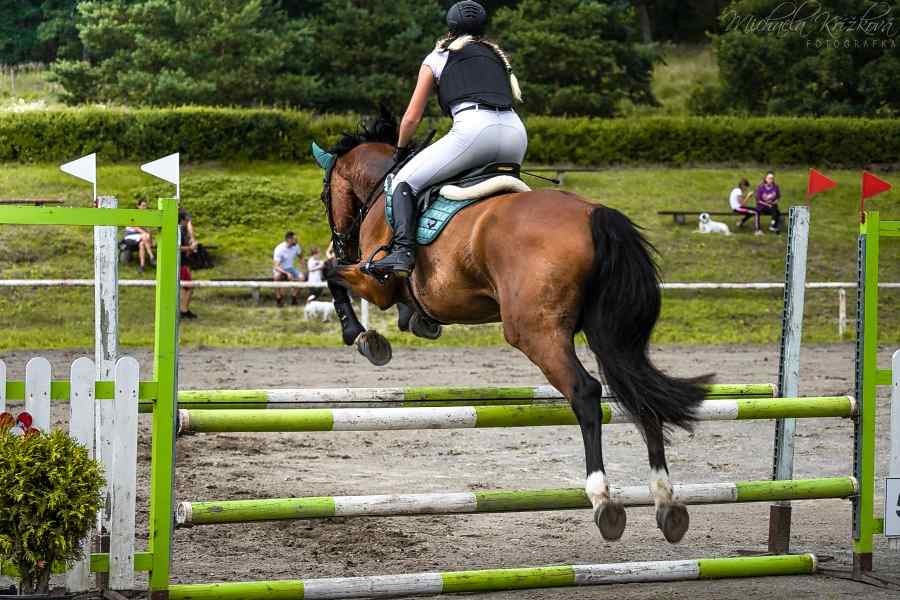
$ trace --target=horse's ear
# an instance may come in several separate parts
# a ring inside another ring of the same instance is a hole
[[[329,169],[336,159],[335,155],[323,150],[314,140],[311,145],[311,151],[315,160],[320,167],[325,170]]]

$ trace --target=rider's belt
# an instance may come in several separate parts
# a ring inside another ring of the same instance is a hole
[[[501,112],[511,111],[514,109],[511,107],[496,107],[488,105],[482,104],[475,104],[470,106],[462,108],[454,113],[453,112],[453,116],[465,111],[472,110],[485,110]]]

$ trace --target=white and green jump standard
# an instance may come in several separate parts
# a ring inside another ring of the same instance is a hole
[[[159,200],[159,209],[149,210],[101,208],[73,208],[0,206],[0,224],[25,225],[58,225],[100,227],[138,226],[158,229],[153,380],[139,383],[139,400],[150,407],[152,419],[149,514],[149,533],[146,551],[133,553],[133,570],[149,572],[149,589],[154,600],[168,598],[174,502],[174,454],[176,406],[178,275],[178,202],[173,198]],[[101,405],[116,398],[114,381],[96,381],[93,398]],[[6,401],[28,400],[24,381],[7,381],[5,391]],[[96,573],[108,572],[110,568],[110,553],[97,552],[90,555],[90,571]],[[53,381],[47,392],[52,400],[69,400],[70,381]]]
[[[237,600],[304,598],[333,599],[645,582],[814,573],[817,559],[811,554],[776,554],[764,556],[534,567],[274,581],[172,584],[169,573],[174,525],[209,526],[225,523],[360,516],[485,513],[579,509],[590,505],[581,489],[505,490],[449,493],[195,501],[174,504],[175,429],[185,432],[258,431],[359,431],[439,428],[565,426],[576,424],[568,405],[532,401],[557,398],[548,388],[392,388],[388,390],[292,392],[290,403],[320,407],[280,409],[269,391],[177,393],[178,236],[176,200],[161,200],[156,210],[0,207],[0,224],[110,226],[136,225],[159,228],[153,380],[140,382],[137,403],[152,414],[148,541],[146,551],[133,553],[134,571],[148,571],[151,600]],[[770,386],[713,387],[698,413],[701,420],[779,419],[782,449],[772,480],[675,486],[676,498],[691,504],[773,502],[846,497],[853,501],[854,566],[859,574],[872,568],[872,538],[883,531],[885,521],[874,512],[875,466],[875,386],[890,384],[892,372],[876,368],[878,235],[900,237],[900,222],[879,222],[877,213],[869,213],[860,235],[860,310],[856,397],[797,398],[789,374],[782,373],[776,394]],[[792,459],[792,420],[799,418],[845,418],[855,420],[855,464],[853,476],[795,480],[777,465]],[[637,506],[653,504],[644,486],[613,489],[613,493],[626,504]],[[604,424],[626,423],[614,401],[603,404]],[[113,381],[96,382],[96,400],[103,402],[115,397]],[[109,571],[109,554],[94,553],[89,564],[93,572]],[[6,382],[6,399],[22,399],[26,395],[22,382]],[[51,384],[49,394],[58,400],[68,397],[69,383],[58,381]],[[800,346],[783,345],[782,358],[794,356]],[[328,402],[347,403],[350,407],[329,407]]]

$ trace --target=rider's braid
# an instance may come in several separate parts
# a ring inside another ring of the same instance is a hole
[[[479,38],[469,35],[465,35],[457,37],[450,35],[438,40],[436,48],[440,50],[444,50],[457,51],[461,49],[467,44],[473,41],[478,41],[490,47],[503,62],[509,77],[510,86],[514,99],[519,102],[523,101],[517,78],[513,72],[511,64],[506,54],[498,45],[483,38]]]

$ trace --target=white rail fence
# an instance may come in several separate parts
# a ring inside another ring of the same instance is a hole
[[[294,288],[323,289],[327,288],[327,283],[295,282],[256,281],[220,281],[196,280],[180,282],[181,287],[186,288],[250,289],[252,297],[256,303],[260,304],[260,294],[262,289],[279,288]],[[0,288],[7,287],[94,287],[95,279],[6,279],[0,281]],[[147,279],[118,279],[118,286],[125,287],[155,287],[155,280]],[[369,316],[369,302],[361,298],[361,309],[360,320],[364,327],[368,328]]]
[[[257,281],[220,281],[196,280],[188,282],[181,282],[181,287],[225,289],[250,289],[255,302],[259,302],[261,289],[284,288],[298,288],[321,289],[328,287],[325,283]],[[686,283],[673,282],[661,284],[664,290],[776,290],[784,289],[784,283],[731,283],[700,282]],[[806,289],[833,289],[838,291],[838,313],[837,320],[839,337],[843,337],[847,329],[847,290],[856,290],[856,282],[807,282]],[[0,288],[7,287],[90,287],[94,285],[94,279],[0,279]],[[120,279],[118,285],[125,287],[155,287],[155,280],[131,279]],[[368,302],[362,300],[363,323],[367,326],[369,309]],[[900,289],[900,283],[879,283],[881,289]]]

